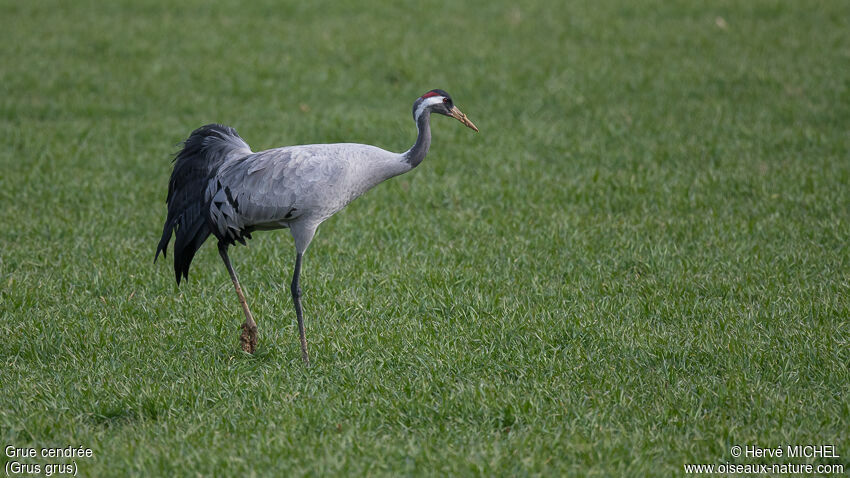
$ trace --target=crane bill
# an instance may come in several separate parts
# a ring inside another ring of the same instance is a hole
[[[450,111],[452,117],[456,119],[466,126],[475,131],[479,133],[479,129],[468,119],[466,115],[459,110],[455,105]]]

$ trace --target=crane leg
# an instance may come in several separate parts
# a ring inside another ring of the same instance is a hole
[[[228,245],[219,241],[218,247],[220,255],[224,263],[227,268],[234,286],[240,303],[246,318],[245,322],[241,325],[242,331],[240,338],[240,343],[242,350],[248,353],[253,354],[256,349],[258,340],[257,325],[250,311],[238,279],[229,259],[227,252]]]
[[[301,296],[301,290],[299,284],[300,271],[302,258],[302,252],[297,252],[293,278],[291,284],[291,291],[296,314],[299,332],[302,357],[305,364],[309,365],[309,359],[308,355],[307,344],[300,298]]]

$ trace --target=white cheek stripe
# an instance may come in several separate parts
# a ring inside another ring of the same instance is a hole
[[[419,104],[416,111],[414,115],[415,121],[418,121],[419,117],[424,111],[427,107],[432,105],[442,103],[445,97],[441,96],[435,96],[427,98]]]

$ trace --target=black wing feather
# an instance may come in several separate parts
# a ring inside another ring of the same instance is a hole
[[[208,183],[226,160],[251,154],[250,148],[233,128],[217,124],[208,124],[194,131],[183,144],[183,148],[175,155],[173,172],[171,176],[166,200],[168,211],[161,238],[155,256],[154,263],[161,252],[165,255],[173,232],[176,236],[174,251],[174,267],[177,284],[184,278],[188,278],[189,267],[196,252],[211,233],[208,223],[209,204],[205,201],[205,193]]]

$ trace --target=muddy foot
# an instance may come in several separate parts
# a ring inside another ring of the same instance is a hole
[[[254,353],[256,349],[258,341],[257,326],[249,326],[246,322],[241,325],[242,332],[240,336],[240,343],[242,350],[250,354]]]

